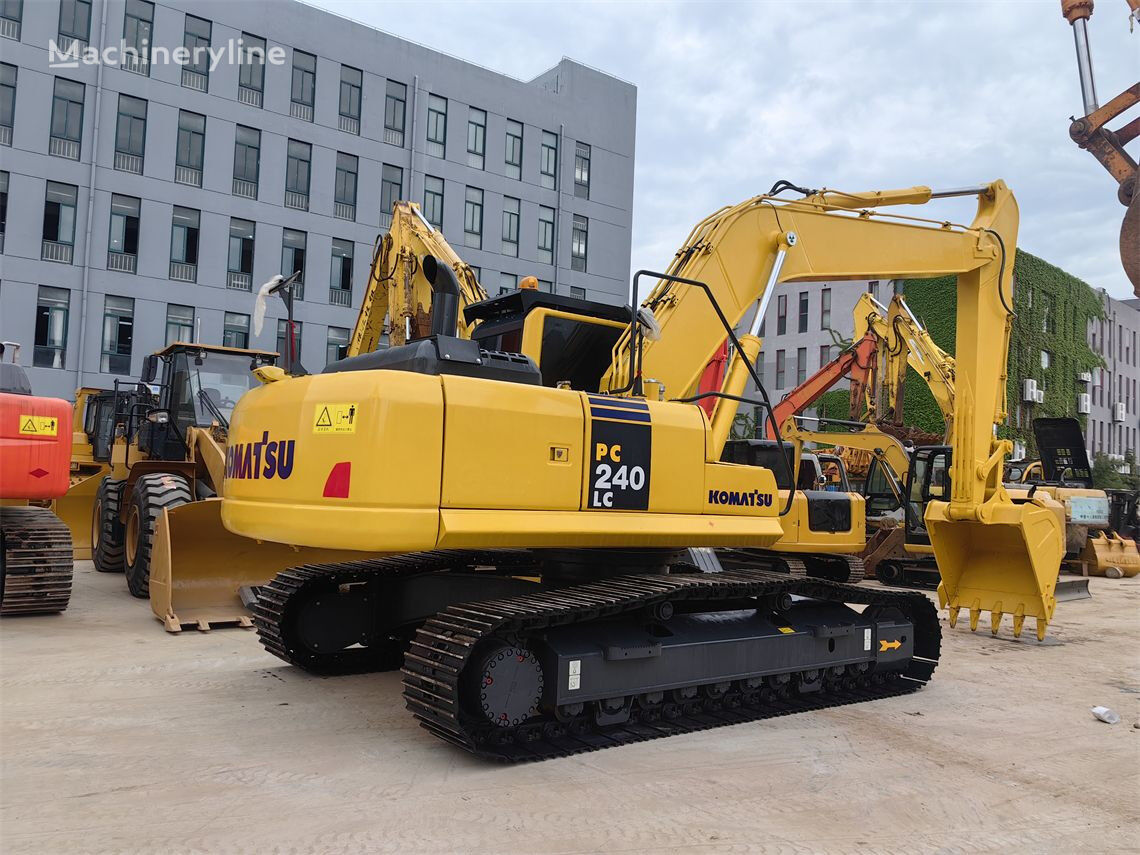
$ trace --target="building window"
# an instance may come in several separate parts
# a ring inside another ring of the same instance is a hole
[[[14,113],[16,96],[17,72],[16,66],[0,62],[0,144],[10,146],[12,142],[12,132],[14,125]]]
[[[332,243],[330,285],[330,304],[347,307],[351,305],[351,294],[353,274],[354,243],[350,240],[333,239]]]
[[[0,0],[0,37],[8,38],[19,41],[21,36],[21,28],[23,0]]]
[[[291,139],[288,142],[285,196],[285,207],[308,211],[311,167],[311,144]]]
[[[257,199],[259,177],[260,131],[253,128],[237,125],[235,131],[234,169],[232,194],[251,199]]]
[[[334,195],[334,214],[338,219],[355,220],[356,214],[356,205],[358,158],[353,155],[338,152],[335,178]]]
[[[543,130],[542,135],[540,158],[540,182],[542,187],[550,189],[557,189],[558,138],[556,134]]]
[[[577,141],[575,151],[575,196],[588,199],[589,197],[591,150],[591,146]]]
[[[359,121],[361,113],[362,79],[362,74],[361,70],[342,64],[339,98],[339,113],[338,126],[341,131],[359,135],[360,129]]]
[[[200,211],[176,206],[173,208],[169,278],[174,281],[195,282],[198,260]]]
[[[481,267],[473,265],[468,265],[477,282],[480,281],[482,277],[482,271]]]
[[[386,86],[384,122],[384,142],[403,148],[404,142],[406,95],[406,85],[389,79]]]
[[[290,111],[291,116],[309,122],[313,121],[313,109],[315,93],[316,59],[314,55],[295,49],[293,49],[293,60]]]
[[[483,217],[483,190],[467,186],[465,198],[464,223],[464,245],[471,248],[481,249],[482,241]]]
[[[73,252],[77,197],[77,186],[48,181],[46,186],[45,205],[42,234],[41,259],[71,264]]]
[[[293,288],[293,295],[295,299],[303,299],[303,291],[305,260],[307,240],[306,232],[290,229],[283,229],[281,272],[281,276],[288,277],[295,273],[300,273]]]
[[[782,335],[786,333],[787,321],[787,295],[783,294],[777,296],[777,335]]]
[[[1051,353],[1046,350],[1040,350],[1040,356],[1041,368],[1047,370],[1051,367]]]
[[[444,183],[443,179],[431,176],[425,176],[423,214],[431,225],[438,229],[442,229],[444,204]]]
[[[152,40],[154,4],[145,0],[126,0],[123,37],[125,48],[123,52],[121,67],[130,72],[145,75],[149,75],[149,50]]]
[[[266,42],[263,38],[243,32],[240,40],[241,48],[239,67],[239,84],[238,101],[247,105],[260,108],[263,102],[265,60],[266,56]]]
[[[539,206],[538,237],[537,245],[539,261],[546,264],[554,264],[554,256],[555,210],[545,206]]]
[[[299,361],[301,352],[302,332],[302,322],[294,320],[293,325],[293,333],[291,343],[289,339],[287,319],[278,319],[277,326],[276,351],[284,358],[287,354],[289,364],[294,365]]]
[[[118,110],[116,128],[114,166],[116,170],[140,174],[143,170],[145,143],[147,108],[147,101],[121,94],[118,99]]]
[[[776,389],[783,389],[786,384],[786,359],[784,350],[777,350],[776,355]]]
[[[385,229],[390,227],[395,203],[402,198],[402,168],[383,163],[382,169],[380,226]]]
[[[55,79],[49,145],[49,154],[75,160],[79,160],[82,136],[85,88],[84,84],[58,77]]]
[[[801,292],[799,295],[798,320],[798,325],[797,329],[799,333],[807,332],[808,326],[809,300],[808,292]]]
[[[212,22],[186,13],[184,27],[184,46],[189,52],[188,62],[182,66],[181,77],[181,86],[203,92],[208,91],[208,82],[210,63],[209,49],[211,45]]]
[[[516,274],[500,272],[499,283],[499,295],[517,290],[518,286],[518,278]]]
[[[168,304],[167,311],[165,344],[168,346],[176,342],[192,342],[194,338],[194,329],[195,312],[194,307],[175,304]]]
[[[797,348],[797,386],[805,382],[807,375],[807,348]]]
[[[553,293],[553,284],[550,280],[537,279],[538,286],[538,290],[548,293]]]
[[[447,100],[434,94],[429,94],[427,125],[427,153],[432,156],[440,158],[445,158],[446,145]]]
[[[202,186],[202,174],[204,162],[204,140],[206,125],[206,116],[183,110],[179,110],[176,156],[175,182],[200,187]]]
[[[38,296],[33,357],[33,366],[40,367],[63,369],[65,365],[66,346],[68,326],[70,291],[63,289],[40,285],[38,289]]]
[[[870,280],[868,283],[868,291],[874,298],[878,299],[878,292],[879,280]]]
[[[571,242],[571,267],[573,271],[585,272],[587,268],[588,219],[579,215],[573,215]]]
[[[1042,301],[1042,332],[1046,334],[1052,334],[1054,332],[1052,299],[1046,295]],[[1111,334],[1109,338],[1109,348],[1108,353],[1111,354]],[[1109,328],[1111,333],[1111,324]]]
[[[467,141],[468,166],[480,169],[484,168],[485,162],[486,112],[482,110],[471,107],[469,111],[469,117]]]
[[[2,253],[4,248],[4,238],[6,231],[6,220],[8,196],[9,174],[7,171],[0,171],[0,253]]]
[[[58,28],[59,42],[59,48],[64,51],[70,50],[74,42],[80,42],[80,47],[86,47],[89,41],[90,31],[91,5],[90,0],[61,0]]]
[[[521,179],[521,173],[523,153],[523,123],[513,120],[507,119],[506,124],[505,149],[505,162],[506,168],[505,173],[508,178]]]
[[[349,341],[349,330],[345,328],[334,327],[330,326],[327,330],[326,355],[326,365],[345,358],[346,353]]]
[[[514,257],[518,257],[520,219],[521,203],[519,199],[508,197],[504,197],[502,228],[502,245],[501,250],[502,254]]]
[[[822,368],[828,364],[831,360],[831,345],[822,345],[819,349],[819,367]]]
[[[831,288],[824,288],[821,292],[821,322],[820,329],[825,330],[829,329],[831,325]]]
[[[140,222],[140,202],[138,198],[113,194],[111,202],[107,269],[128,273],[136,273]]]
[[[227,287],[238,290],[251,291],[255,240],[255,224],[251,221],[231,217],[229,237]]]
[[[244,349],[249,347],[249,315],[239,313],[225,312],[223,328],[223,346]]]
[[[134,299],[107,295],[105,301],[100,368],[101,373],[129,374],[131,369],[130,361],[133,335],[133,317]]]

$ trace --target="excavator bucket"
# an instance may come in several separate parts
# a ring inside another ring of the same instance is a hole
[[[1091,531],[1079,559],[1085,563],[1089,574],[1096,576],[1131,577],[1140,573],[1140,553],[1134,540],[1109,531]]]
[[[930,502],[925,519],[942,581],[938,589],[940,606],[947,608],[950,625],[955,626],[961,609],[968,609],[971,630],[976,630],[981,612],[989,614],[991,632],[996,635],[1004,614],[1012,615],[1014,636],[1019,638],[1026,617],[1035,618],[1037,639],[1043,640],[1056,606],[1056,588],[1064,551],[1063,510],[1059,504],[1047,498],[1024,504],[1001,503],[989,508],[986,521],[949,519],[949,504]]]
[[[361,559],[362,553],[302,548],[252,540],[228,532],[220,521],[221,500],[217,498],[194,502],[163,511],[156,524],[153,546],[149,591],[152,610],[168,632],[176,633],[188,625],[204,631],[223,625],[252,626],[251,618],[239,594],[241,588],[266,584],[280,571],[297,565]]]

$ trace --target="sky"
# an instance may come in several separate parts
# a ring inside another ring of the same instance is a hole
[[[959,187],[1003,177],[1017,196],[1022,215],[1018,245],[1121,299],[1133,296],[1119,261],[1119,230],[1124,208],[1116,199],[1116,183],[1092,156],[1068,139],[1069,116],[1082,113],[1072,32],[1056,0],[862,2],[794,0],[774,2],[472,2],[308,0],[311,4],[526,81],[567,57],[627,80],[638,86],[632,268],[663,269],[695,223],[714,210],[765,191],[781,177],[801,186],[863,190],[912,186]],[[1140,27],[1130,34],[1126,0],[1098,0],[1088,29],[1101,104],[1136,82],[1140,68]],[[939,203],[938,216],[969,222],[974,205],[960,200]]]

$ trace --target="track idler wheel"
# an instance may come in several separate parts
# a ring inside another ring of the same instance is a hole
[[[98,487],[93,505],[91,527],[92,558],[96,571],[108,573],[122,573],[124,569],[124,527],[120,519],[120,511],[125,481],[104,477]]]
[[[186,478],[180,475],[167,473],[156,473],[141,476],[135,483],[130,499],[125,534],[125,568],[129,592],[139,598],[148,598],[152,547],[158,517],[164,509],[177,507],[192,501],[190,486]]]

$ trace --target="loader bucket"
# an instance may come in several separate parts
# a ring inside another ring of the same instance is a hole
[[[96,492],[108,469],[101,469],[96,473],[72,482],[65,494],[52,502],[51,509],[67,526],[71,533],[74,560],[89,560],[92,556],[92,515]]]
[[[1091,531],[1084,547],[1080,554],[1080,560],[1086,563],[1089,574],[1097,576],[1108,576],[1111,567],[1120,571],[1120,576],[1129,577],[1140,574],[1140,556],[1135,541],[1112,532],[1102,531]]]
[[[168,632],[177,633],[185,626],[192,626],[204,631],[220,625],[252,626],[250,614],[243,604],[239,592],[242,587],[266,584],[280,571],[297,565],[361,559],[365,555],[357,552],[296,548],[282,544],[251,540],[231,533],[223,527],[220,517],[221,500],[213,498],[163,510],[156,524],[151,560],[150,593],[151,608]]]
[[[947,608],[950,625],[955,627],[960,609],[968,609],[971,630],[976,630],[981,611],[989,612],[991,632],[997,634],[1003,615],[1012,615],[1014,637],[1020,637],[1026,616],[1035,618],[1037,638],[1042,641],[1056,605],[1055,592],[1064,551],[1064,525],[1055,508],[1032,503],[1020,504],[1001,503],[988,508],[987,521],[949,519],[949,504],[931,501],[926,514],[926,523],[942,580],[938,590],[940,606]]]

